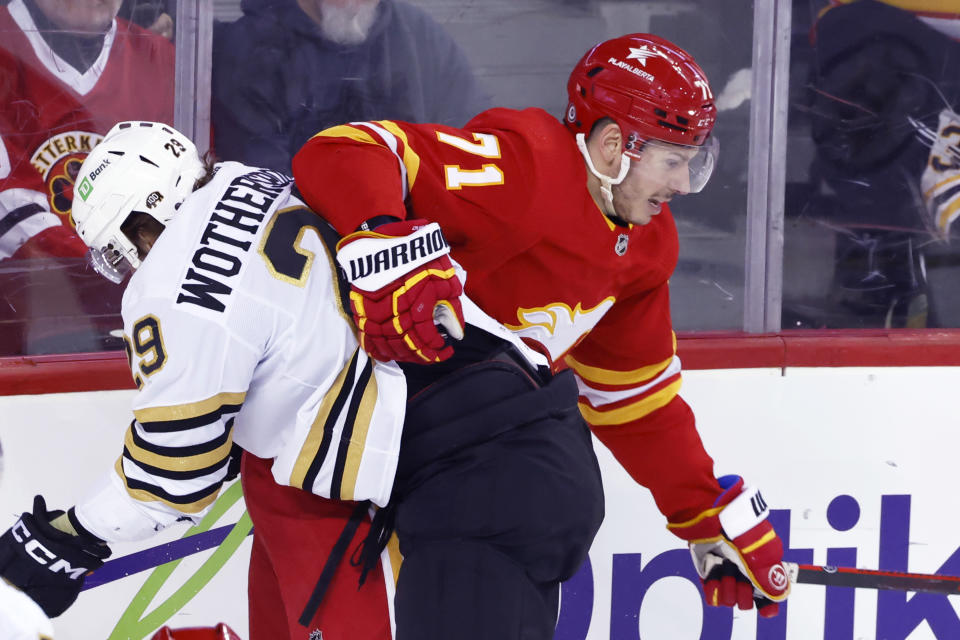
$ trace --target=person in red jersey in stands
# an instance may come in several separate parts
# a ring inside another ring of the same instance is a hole
[[[117,17],[122,0],[14,0],[0,10],[0,31],[4,36],[0,45],[0,259],[58,256],[83,256],[88,248],[75,234],[69,217],[76,175],[87,153],[117,121],[137,119],[173,124],[174,84],[174,47],[168,40]]]

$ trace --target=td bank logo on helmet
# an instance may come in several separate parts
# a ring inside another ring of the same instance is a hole
[[[93,187],[92,183],[110,163],[109,158],[104,158],[102,162],[85,176],[78,187],[78,192],[82,200],[86,201],[92,191]]]
[[[88,174],[89,180],[94,181],[105,168],[109,166],[110,162],[109,158],[104,158],[102,162],[94,169]]]
[[[92,185],[90,181],[87,177],[84,177],[78,187],[78,193],[83,201],[86,201],[92,191]]]

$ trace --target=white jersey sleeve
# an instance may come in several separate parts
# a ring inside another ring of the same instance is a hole
[[[276,482],[334,498],[388,502],[396,467],[406,396],[405,380],[396,364],[371,361],[359,347],[352,324],[345,311],[332,257],[330,227],[292,194],[290,178],[277,173],[224,162],[212,182],[186,200],[129,283],[123,302],[125,337],[138,392],[120,456],[114,468],[88,498],[77,505],[76,514],[82,525],[105,540],[138,539],[182,517],[199,518],[215,499],[227,475],[234,442],[256,456],[273,459]]]
[[[53,625],[39,606],[27,595],[0,578],[0,638],[7,640],[53,640]]]

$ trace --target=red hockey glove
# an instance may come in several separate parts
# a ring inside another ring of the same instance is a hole
[[[449,257],[449,249],[438,224],[419,219],[384,224],[371,231],[365,230],[348,235],[339,242],[337,259],[351,284],[350,303],[360,335],[361,346],[376,359],[384,361],[393,360],[423,364],[445,360],[454,353],[437,324],[452,338],[459,339],[463,337],[464,321],[459,297],[464,290]]]
[[[743,610],[750,609],[756,603],[759,614],[763,617],[774,617],[779,611],[779,603],[789,596],[790,586],[786,571],[782,564],[783,544],[766,518],[769,512],[767,506],[758,490],[745,486],[741,477],[729,475],[717,479],[724,491],[716,500],[713,506],[688,522],[668,524],[668,529],[689,543],[695,566],[703,584],[706,602],[713,606],[736,606]]]

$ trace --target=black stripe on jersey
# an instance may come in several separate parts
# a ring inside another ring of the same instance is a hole
[[[133,457],[127,447],[124,447],[122,456],[150,475],[175,480],[188,480],[208,475],[222,468],[228,463],[230,458],[229,454],[219,461],[209,466],[203,468],[192,470],[177,471],[154,466],[148,464]]]
[[[183,419],[139,422],[143,429],[149,433],[168,433],[187,430],[213,423],[222,418],[225,414],[238,413],[243,404],[224,404],[215,410],[203,415]]]
[[[322,440],[317,453],[304,477],[303,489],[311,491],[328,451],[332,439],[334,427],[346,401],[355,387],[354,380],[360,350],[356,350],[351,360],[340,391],[332,406],[324,424]]]
[[[30,203],[7,212],[7,213],[0,222],[0,238],[21,222],[36,214],[46,211],[41,205],[34,203]]]
[[[955,196],[960,192],[960,185],[955,185],[953,186],[934,197],[933,202],[934,207],[939,207],[941,206]]]
[[[315,226],[331,257],[335,257],[337,253],[337,244],[342,238],[330,224],[318,216],[320,222]],[[349,295],[351,288],[349,283],[346,279],[346,275],[335,259],[333,263],[336,267],[336,281],[340,295],[341,307],[346,314],[350,314],[351,307],[349,300]]]
[[[124,479],[129,490],[140,490],[158,498],[179,505],[187,505],[198,501],[218,492],[223,482],[219,481],[203,489],[189,494],[181,495],[171,494],[158,486],[130,478],[126,473]]]
[[[358,411],[364,395],[364,391],[369,383],[373,370],[373,360],[368,358],[366,364],[360,374],[359,378],[354,386],[354,391],[340,438],[341,444],[338,451],[331,482],[331,499],[340,499],[341,487],[346,460],[348,453]]]
[[[132,424],[130,430],[134,444],[139,447],[156,455],[171,458],[182,458],[211,452],[230,440],[234,418],[230,418],[227,422],[224,431],[214,439],[199,444],[180,447],[172,447],[156,445],[142,438],[138,433]]]

